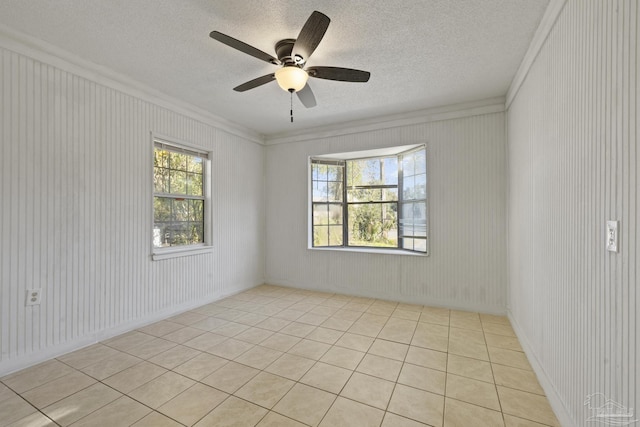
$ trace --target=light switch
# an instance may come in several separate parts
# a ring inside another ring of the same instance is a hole
[[[607,221],[606,226],[606,250],[613,252],[618,252],[618,237],[619,221]]]

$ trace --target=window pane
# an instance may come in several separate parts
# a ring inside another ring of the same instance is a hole
[[[328,186],[326,182],[320,181],[313,181],[313,202],[324,202],[328,200]]]
[[[332,182],[330,181],[327,186],[328,187],[328,191],[327,198],[328,196],[328,201],[342,201],[343,197],[343,191],[342,182]]]
[[[158,148],[154,148],[154,167],[159,167],[168,168],[169,166],[169,160],[170,154],[168,151],[162,150]]]
[[[174,199],[173,204],[173,210],[174,220],[179,221],[189,221],[190,219],[189,214],[190,200],[178,199]]]
[[[406,200],[414,199],[415,197],[415,178],[412,176],[404,176],[403,185],[403,198]]]
[[[342,205],[335,204],[331,204],[330,206],[329,204],[329,223],[332,224],[342,224],[343,214]]]
[[[327,181],[327,173],[328,167],[327,165],[319,164],[314,164],[315,169],[314,172],[315,176],[313,178],[314,180],[323,181]]]
[[[154,224],[153,235],[153,245],[157,248],[162,247],[169,246],[168,237],[165,228],[166,224]]]
[[[161,193],[169,193],[169,173],[168,169],[158,167],[154,167],[154,192]]]
[[[169,192],[173,194],[186,194],[186,172],[171,170],[170,173],[170,185]]]
[[[191,221],[204,223],[204,200],[191,200],[191,206],[190,210],[191,216]]]
[[[415,171],[416,174],[426,174],[426,149],[422,149],[414,153]]]
[[[314,225],[319,225],[334,224],[338,225],[342,224],[342,206],[339,204],[314,204],[313,208],[314,220]]]
[[[342,246],[343,242],[343,229],[341,225],[339,226],[330,226],[328,227],[329,233],[329,245],[332,246]]]
[[[360,188],[358,189],[349,189],[347,192],[347,198],[349,203],[367,202],[390,201],[397,201],[398,197],[398,192],[397,188],[382,189],[366,188]]]
[[[324,204],[314,204],[313,209],[313,216],[314,214],[313,221],[314,225],[325,225],[329,223],[329,216],[328,205]]]
[[[426,239],[415,239],[414,244],[414,250],[417,251],[421,252],[425,252],[427,251],[426,244]]]
[[[427,235],[427,228],[426,207],[426,203],[416,203],[413,210],[414,220],[414,228],[413,235],[419,237],[417,236],[426,237]]]
[[[172,221],[170,222],[156,223],[154,227],[154,247],[165,247],[170,246],[195,244],[204,242],[204,238],[203,223]]]
[[[384,189],[383,192],[383,200],[386,201],[397,201],[398,199],[398,191],[397,187],[392,189]]]
[[[415,176],[415,194],[414,192],[415,199],[425,199],[426,197],[426,174],[420,174]]]
[[[197,243],[201,242],[199,228],[197,224],[190,222],[176,222],[171,224],[169,231],[171,238],[171,246],[180,245],[185,245]]]
[[[172,220],[172,204],[173,200],[169,198],[154,197],[154,222],[167,222]]]
[[[402,219],[408,221],[413,221],[414,215],[414,207],[415,203],[403,203],[402,208]]]
[[[407,203],[403,204],[401,224],[400,227],[401,236],[406,237],[406,236],[417,237],[427,237],[426,216],[426,202],[419,202],[417,203]]]
[[[348,162],[348,166],[350,181],[349,186],[360,185],[375,183],[375,176],[377,172],[379,176],[379,168],[376,169],[377,163],[366,160],[361,160],[357,161],[352,161]]]
[[[383,184],[388,185],[397,185],[398,181],[398,160],[395,156],[391,158],[385,158],[383,166]]]
[[[414,239],[410,238],[403,238],[403,247],[404,249],[413,250],[414,248]]]
[[[342,169],[344,169],[340,166],[334,165],[327,165],[327,180],[330,181],[342,181]]]
[[[171,152],[170,155],[170,168],[173,169],[177,170],[186,171],[187,169],[187,160],[188,156],[184,154],[174,153],[176,152]]]
[[[414,217],[416,221],[426,221],[426,204],[423,202],[419,202],[417,203],[413,203],[413,217]]]
[[[348,163],[349,172],[351,180],[350,185],[365,185],[380,184],[380,163],[378,159],[368,159],[364,160],[349,161]]]
[[[203,194],[202,175],[192,173],[188,173],[186,176],[187,179],[186,184],[186,194],[198,196],[202,196]]]
[[[405,154],[407,155],[403,155],[403,176],[405,177],[416,174],[415,173],[415,162],[414,155],[412,154]]]
[[[413,207],[411,203],[406,203],[408,204],[403,204],[402,213],[402,217],[400,221],[400,235],[404,237],[405,236],[413,236],[413,226],[414,222],[413,213]]]
[[[329,227],[325,226],[313,226],[313,246],[328,246],[329,240]]]
[[[349,227],[349,246],[355,246],[397,247],[397,203],[382,203],[380,204],[353,204],[348,206]]]
[[[347,166],[349,172],[348,181],[348,186],[377,185],[397,185],[397,157],[390,157],[388,158],[381,158],[367,159],[348,161]]]
[[[363,189],[349,189],[347,193],[348,193],[348,201],[354,203],[361,202],[382,201],[382,189],[377,189],[365,188]]]
[[[206,159],[196,154],[175,152],[154,147],[154,193],[174,194],[179,197],[154,197],[154,218],[153,243],[155,247],[159,247],[196,244],[204,242],[204,216],[205,200],[179,198],[185,195],[196,196],[200,197],[204,196],[204,177],[205,170],[204,163]]]
[[[418,237],[427,237],[427,230],[426,223],[420,221],[416,221],[414,225],[414,229],[413,236]]]
[[[192,223],[192,239],[191,243],[193,244],[198,243],[204,243],[204,224],[201,222],[195,222],[197,223]]]
[[[193,157],[189,156],[187,160],[188,171],[193,172],[198,174],[202,174],[203,172],[203,159],[199,157]]]

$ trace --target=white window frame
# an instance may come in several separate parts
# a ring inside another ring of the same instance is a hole
[[[308,224],[307,229],[308,233],[307,246],[308,250],[321,251],[360,252],[369,253],[418,256],[428,256],[430,252],[429,203],[428,176],[428,164],[427,165],[427,197],[425,201],[426,213],[426,227],[427,231],[426,242],[426,252],[408,250],[403,248],[348,246],[314,246],[313,241],[313,217],[312,164],[313,160],[336,161],[343,161],[356,160],[366,158],[373,158],[395,156],[421,148],[424,148],[425,152],[428,153],[427,143],[417,144],[391,147],[351,152],[325,154],[321,155],[313,155],[308,157],[307,177],[308,181],[307,189],[308,193]],[[399,196],[398,205],[400,207],[401,201]],[[347,205],[344,199],[342,204]],[[425,161],[428,163],[428,155]],[[399,188],[399,194],[403,189]],[[346,187],[346,176],[344,182]],[[399,181],[398,186],[402,185]]]
[[[151,133],[151,153],[150,157],[151,161],[151,176],[150,180],[151,188],[151,237],[150,241],[152,257],[153,261],[179,257],[188,256],[206,253],[211,253],[213,249],[212,242],[212,237],[211,168],[211,164],[213,156],[213,152],[209,149],[170,137],[165,136],[155,133]],[[203,160],[203,180],[204,210],[203,223],[204,229],[203,234],[204,242],[196,244],[179,246],[163,247],[156,247],[153,241],[153,237],[155,217],[154,201],[156,193],[153,187],[154,177],[154,170],[153,161],[155,153],[155,149],[157,145],[161,145],[171,147],[177,151],[182,150],[192,153],[202,154]]]

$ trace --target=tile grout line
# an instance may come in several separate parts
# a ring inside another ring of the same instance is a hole
[[[182,327],[174,331],[165,333],[162,335],[156,335],[143,331],[139,329],[131,331],[140,333],[150,337],[150,341],[161,339],[175,344],[174,346],[146,358],[139,357],[130,352],[133,348],[144,346],[145,343],[121,350],[115,347],[111,347],[107,342],[121,338],[123,334],[106,341],[97,343],[119,352],[138,358],[141,360],[137,363],[112,374],[102,380],[89,376],[98,383],[99,383],[115,391],[121,395],[114,400],[98,408],[81,418],[82,419],[89,416],[95,412],[114,402],[124,395],[150,409],[151,413],[156,412],[165,416],[166,415],[152,408],[132,397],[127,393],[123,393],[103,382],[104,381],[126,370],[140,365],[144,362],[157,366],[169,372],[179,375],[194,382],[190,387],[174,396],[163,404],[165,404],[176,398],[197,384],[200,384],[209,387],[209,385],[201,382],[202,378],[197,380],[193,378],[175,371],[175,369],[187,363],[197,357],[203,354],[208,354],[226,360],[225,364],[215,369],[208,374],[209,375],[226,365],[227,363],[232,362],[255,369],[257,368],[235,361],[240,357],[258,346],[266,348],[270,348],[260,345],[265,341],[272,336],[276,334],[282,334],[299,339],[298,343],[306,340],[327,345],[329,346],[320,356],[314,359],[308,359],[314,363],[296,380],[292,386],[273,406],[274,407],[285,397],[296,384],[300,384],[325,392],[327,392],[326,390],[300,382],[301,379],[312,369],[320,363],[326,363],[329,365],[347,369],[339,365],[335,365],[330,362],[322,362],[321,360],[332,348],[338,348],[356,351],[360,351],[352,348],[342,346],[337,343],[348,333],[373,339],[366,351],[363,352],[363,356],[358,363],[353,369],[348,369],[351,371],[349,376],[340,390],[336,393],[328,392],[335,396],[331,404],[321,419],[320,422],[325,418],[331,409],[336,403],[339,397],[353,401],[373,408],[380,409],[374,406],[340,395],[342,392],[357,370],[362,364],[367,355],[375,355],[369,352],[377,340],[384,341],[391,343],[403,345],[407,345],[407,350],[404,354],[403,359],[400,361],[402,364],[393,384],[393,389],[391,390],[391,394],[384,410],[383,410],[383,421],[386,416],[393,396],[399,383],[400,376],[405,365],[408,364],[407,359],[408,353],[411,347],[416,334],[417,329],[420,323],[432,325],[434,324],[430,322],[420,322],[423,311],[420,311],[416,320],[410,319],[403,317],[392,315],[398,310],[400,310],[399,303],[395,303],[393,311],[387,315],[383,315],[369,312],[378,300],[369,298],[367,308],[363,311],[359,311],[359,315],[346,330],[335,329],[327,326],[322,326],[326,321],[332,318],[337,313],[344,310],[348,310],[347,306],[352,302],[355,303],[353,296],[344,304],[339,307],[336,307],[332,305],[323,305],[322,302],[325,302],[331,299],[331,297],[340,294],[331,294],[331,296],[327,298],[321,299],[321,302],[308,302],[306,303],[314,306],[303,313],[308,314],[316,314],[311,312],[318,307],[336,308],[336,310],[327,315],[325,320],[318,324],[310,324],[293,320],[279,318],[274,316],[284,311],[291,309],[291,307],[301,303],[311,297],[308,296],[298,299],[285,306],[279,305],[273,307],[280,309],[270,315],[266,315],[267,320],[271,318],[290,321],[288,324],[276,330],[263,328],[257,325],[245,324],[237,321],[235,321],[248,314],[258,314],[257,312],[247,311],[237,308],[261,298],[259,296],[250,300],[241,300],[243,303],[234,303],[232,307],[225,307],[224,311],[211,315],[201,313],[197,311],[199,309],[190,310],[177,316],[189,313],[195,313],[200,314],[206,318],[201,321],[212,318],[224,320],[226,324],[233,323],[245,326],[247,327],[245,329],[230,336],[224,335],[225,339],[221,343],[231,339],[237,340],[251,345],[251,347],[237,355],[233,359],[229,359],[210,353],[206,350],[202,350],[186,345],[187,342],[207,333],[215,333],[216,328],[208,330],[203,330],[199,328],[195,328],[202,332],[202,333],[182,343],[163,338],[163,337],[181,329],[188,328],[194,328],[191,326],[199,321],[192,322],[189,324],[178,323],[171,320],[173,318],[164,319],[156,323],[168,321]],[[415,323],[409,344],[404,344],[404,342],[394,340],[393,337],[389,337],[381,338],[380,336],[385,327],[391,323],[393,319],[410,321]],[[178,347],[179,345],[193,350],[199,353],[182,361],[177,365],[169,369],[150,360],[159,355]],[[358,333],[348,331],[366,314],[370,314],[378,316],[383,316],[387,318],[382,326],[375,336],[362,335]],[[445,369],[445,381],[443,393],[443,423],[445,419],[446,397],[447,380],[449,373],[449,354],[450,356],[449,342],[451,338],[451,310],[448,310],[449,319],[448,320],[449,324],[448,325],[447,345]],[[249,341],[245,341],[236,337],[253,328],[256,328],[261,330],[270,332],[272,334],[262,340],[256,343]],[[280,332],[283,328],[295,322],[303,324],[313,327],[312,330],[302,337],[288,334],[284,332]],[[337,332],[339,336],[332,342],[322,341],[312,338],[307,337],[320,328],[321,328]],[[195,423],[199,422],[218,407],[228,400],[229,396],[233,396],[255,405],[260,406],[248,400],[242,398],[234,394],[253,379],[249,379],[249,380],[232,393],[228,393],[223,390],[219,390],[228,396],[222,401],[212,408]],[[265,370],[284,355],[288,354],[292,347],[287,351],[283,351],[272,349],[281,353],[278,357],[263,368],[258,370],[258,374],[263,372],[268,374],[277,376],[291,381],[291,380],[278,374],[274,374]],[[237,311],[244,311],[245,314],[232,320],[228,320],[216,316],[232,310]],[[502,410],[502,403],[499,398],[495,376],[493,363],[489,357],[489,362],[491,370],[493,381],[500,407],[500,411],[504,422],[504,418],[505,414]],[[488,353],[488,346],[486,338],[487,333],[485,330],[484,323],[480,317],[485,349]],[[12,392],[18,395],[27,403],[46,417],[44,413],[26,400],[23,396],[7,386]],[[77,372],[87,375],[81,369],[77,369],[63,361],[56,358],[55,360],[67,366]],[[79,393],[92,385],[92,384],[84,388],[75,392],[70,395],[51,403],[51,405],[64,399]],[[262,305],[269,306],[280,299],[274,298],[270,303],[259,303],[253,304],[258,306]],[[266,407],[267,412],[261,419],[261,420],[268,416],[269,412],[276,412]],[[429,391],[408,385],[405,386],[420,391]],[[515,390],[539,396],[538,394],[518,389],[513,389]],[[34,387],[37,388],[56,380],[57,378]],[[461,401],[481,408],[490,409],[480,405],[476,405],[469,402]],[[528,372],[528,370],[521,368],[504,365],[512,368]],[[375,375],[370,375],[374,378],[386,380]],[[382,357],[391,360],[398,360],[382,356],[375,356]],[[501,325],[501,322],[487,322]],[[165,374],[162,374],[150,380],[151,381]],[[440,352],[437,350],[433,350],[427,347],[427,350]],[[89,366],[100,362],[97,361],[87,366]],[[345,320],[347,319],[335,318],[339,320]],[[284,414],[280,414],[286,417],[292,419]],[[207,304],[208,305],[215,305],[215,303]],[[364,375],[369,375],[365,373],[359,372]],[[149,415],[149,413],[142,417],[143,418]],[[471,359],[480,360],[475,358],[471,357]],[[359,304],[364,304],[361,302],[356,302]],[[467,330],[464,327],[460,329]],[[306,358],[305,356],[296,356]],[[58,424],[58,423],[52,420],[52,422]],[[325,315],[317,315],[321,317]],[[469,356],[461,356],[465,358]],[[73,421],[75,422],[81,421],[79,420]],[[424,348],[422,347],[416,346],[419,348]],[[206,378],[206,374],[203,378]],[[260,313],[260,315],[265,315]]]
[[[39,408],[38,408],[26,399],[23,395],[23,393],[19,393],[17,392],[7,384],[0,380],[0,384],[4,385],[8,389],[23,401],[29,405],[37,411],[35,412],[34,412],[26,416],[26,417],[30,416],[35,413],[39,413],[43,415],[46,419],[52,422],[57,426],[60,426],[60,424],[54,420],[52,419],[47,415]],[[17,420],[13,423],[18,422],[22,420]]]
[[[496,381],[494,369],[493,364],[491,360],[491,355],[489,351],[489,347],[486,341],[486,333],[484,323],[480,318],[482,329],[483,337],[485,341],[485,346],[487,350],[487,354],[489,359],[489,364],[491,371],[495,392],[498,399],[498,403],[500,408],[501,417],[503,421],[503,425],[507,426],[506,425],[505,413],[504,413],[501,400]]]

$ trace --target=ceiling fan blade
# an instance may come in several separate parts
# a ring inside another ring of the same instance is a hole
[[[252,89],[270,82],[275,80],[275,74],[274,73],[265,75],[252,80],[242,84],[238,86],[233,89],[234,91],[243,92]]]
[[[370,72],[353,69],[337,67],[325,67],[320,66],[316,67],[311,67],[306,70],[310,77],[332,80],[350,82],[367,82],[370,77]]]
[[[254,57],[273,64],[276,65],[280,65],[281,63],[278,59],[256,48],[236,39],[224,34],[217,31],[213,31],[210,33],[210,37],[224,44]]]
[[[296,40],[292,49],[292,55],[294,59],[299,57],[306,61],[315,50],[326,32],[330,22],[330,18],[318,11],[314,11],[305,23]]]
[[[298,98],[306,108],[312,108],[317,105],[315,97],[308,83],[304,87],[304,88],[297,92]]]

